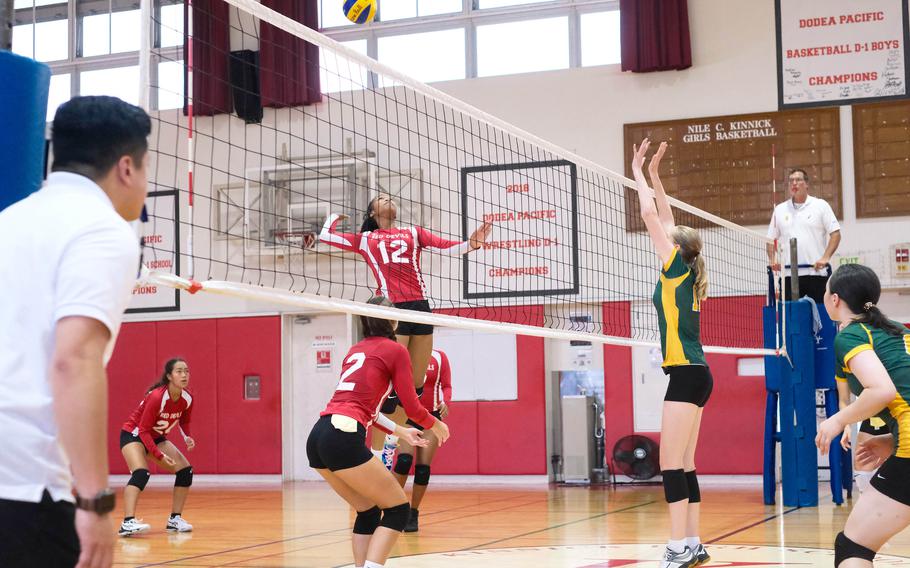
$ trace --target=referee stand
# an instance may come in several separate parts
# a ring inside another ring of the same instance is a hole
[[[785,300],[778,304],[774,291],[773,274],[769,266],[769,301],[763,312],[765,347],[770,349],[785,348],[785,356],[765,356],[766,386],[767,390],[765,424],[763,494],[765,504],[772,505],[776,503],[776,454],[778,441],[780,446],[783,497],[784,505],[790,507],[818,506],[818,453],[814,443],[817,432],[816,403],[816,389],[824,390],[825,414],[829,417],[838,411],[838,398],[834,373],[834,339],[837,330],[823,306],[813,307],[814,302],[809,298]],[[840,505],[844,501],[843,490],[852,495],[852,466],[851,451],[842,450],[839,435],[832,443],[829,454],[831,492],[834,503]],[[791,242],[792,271],[790,297],[799,298],[797,271],[799,267],[795,262],[795,242]]]

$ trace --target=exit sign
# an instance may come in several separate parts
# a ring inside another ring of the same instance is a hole
[[[848,256],[846,257],[841,257],[839,260],[839,265],[852,264],[860,264],[860,256]]]

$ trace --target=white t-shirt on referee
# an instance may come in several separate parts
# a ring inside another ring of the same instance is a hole
[[[109,358],[136,279],[139,262],[139,244],[137,235],[126,221],[118,214],[102,189],[88,178],[70,173],[57,172],[50,175],[44,187],[30,196],[0,212],[0,402],[0,499],[33,502],[40,502],[45,488],[54,500],[72,500],[70,467],[59,441],[48,371],[54,348],[55,325],[59,319],[69,316],[84,316],[101,321],[112,332],[104,360]]]
[[[797,238],[797,258],[800,265],[813,264],[824,255],[831,233],[840,230],[840,225],[830,205],[823,199],[808,196],[804,204],[794,205],[792,198],[776,206],[769,226],[768,238],[778,239],[781,252],[781,263],[789,275],[789,242],[791,238]],[[811,268],[799,268],[797,273],[801,276],[807,275],[826,276],[828,271]]]

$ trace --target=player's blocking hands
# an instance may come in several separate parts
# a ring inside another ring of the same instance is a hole
[[[632,162],[633,174],[641,174],[644,163],[644,158],[650,146],[650,140],[646,138],[642,140],[640,145],[633,145],[633,158]]]
[[[423,438],[420,430],[408,427],[409,428],[398,426],[396,429],[396,435],[407,443],[413,447],[428,447],[429,441]]]
[[[486,240],[488,240],[492,230],[492,223],[486,220],[480,227],[473,232],[469,239],[469,243],[472,250],[476,250],[480,248]]]
[[[656,153],[654,154],[649,162],[648,168],[650,173],[653,175],[659,172],[659,168],[660,162],[665,153],[668,146],[666,141],[660,143],[659,147]]]

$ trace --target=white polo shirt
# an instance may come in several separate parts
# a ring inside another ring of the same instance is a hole
[[[126,221],[120,217],[102,189],[88,178],[70,173],[57,172],[50,175],[44,187],[30,196],[0,212],[0,394],[0,499],[39,503],[46,488],[54,500],[72,500],[69,462],[59,442],[48,372],[54,347],[56,321],[67,316],[84,316],[101,321],[112,332],[104,363],[109,357],[135,282],[139,261],[139,244],[137,235]]]
[[[798,265],[813,264],[824,255],[831,233],[840,230],[840,226],[830,205],[823,199],[807,196],[807,201],[800,205],[794,205],[792,198],[777,205],[774,210],[768,232],[768,238],[778,239],[781,252],[781,262],[785,270],[789,271],[789,239],[796,237],[797,243]],[[813,268],[800,268],[797,274],[823,276],[828,274],[825,270],[818,271]]]

